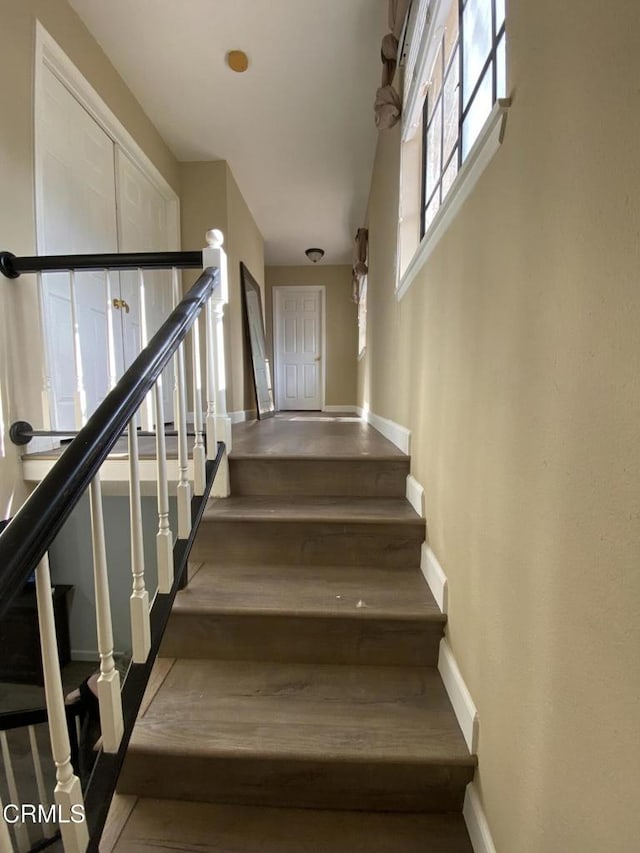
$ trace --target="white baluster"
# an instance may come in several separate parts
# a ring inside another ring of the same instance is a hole
[[[148,345],[148,328],[146,306],[144,272],[142,269],[138,269],[139,299],[140,323],[140,350],[143,350]],[[149,391],[141,408],[141,419],[142,429],[146,431],[152,431],[153,427],[153,392]]]
[[[12,844],[8,826],[4,819],[4,808],[1,798],[0,801],[0,853],[13,853],[14,848]]]
[[[224,332],[223,319],[225,303],[217,299],[213,294],[215,319],[214,326],[214,336],[216,355],[217,380],[216,385],[216,431],[219,439],[225,442],[227,453],[232,450],[232,437],[231,420],[227,413],[226,392],[226,378]]]
[[[56,785],[53,797],[62,815],[61,831],[65,853],[84,853],[89,840],[86,822],[71,822],[72,806],[75,813],[84,807],[80,781],[73,771],[70,759],[71,751],[65,711],[58,653],[48,557],[45,555],[36,569],[36,590],[39,627],[45,690],[52,754],[56,767]]]
[[[70,292],[72,319],[74,364],[75,374],[74,409],[76,426],[79,428],[85,423],[87,414],[86,395],[84,384],[78,310],[77,297],[75,279],[75,273],[73,270],[69,272],[70,278]]]
[[[101,727],[104,752],[113,753],[118,751],[124,729],[119,674],[116,668],[113,653],[113,637],[106,554],[100,475],[96,474],[89,487],[95,591],[98,648],[100,659],[100,674],[97,684]]]
[[[45,336],[41,329],[40,338],[43,342],[42,379],[42,385],[41,396],[43,419],[43,429],[48,430],[53,429],[52,408],[52,401],[53,389],[50,371],[50,359],[46,345],[44,346]],[[37,273],[37,283],[38,293],[42,295],[44,292],[42,273]],[[41,316],[44,317],[44,309],[41,305]]]
[[[195,441],[193,449],[194,481],[194,493],[199,496],[204,494],[206,477],[206,458],[203,435],[202,388],[202,380],[200,346],[200,314],[196,319],[192,328],[192,335],[193,385],[194,423]]]
[[[178,537],[184,539],[189,537],[191,530],[191,485],[188,478],[187,410],[186,395],[186,381],[184,351],[184,342],[182,342],[176,351],[175,362],[176,387],[177,393],[176,421],[178,434],[178,463],[179,475],[177,487]],[[173,268],[173,292],[174,306],[177,306],[181,298],[179,277],[177,269]]]
[[[12,761],[9,749],[6,731],[0,732],[0,741],[9,797],[12,804],[20,808],[21,804],[19,799]],[[14,830],[18,852],[30,851],[30,843],[27,829],[24,823],[19,819],[14,825]]]
[[[49,800],[44,780],[39,750],[35,730],[33,726],[28,726],[28,732],[36,782],[39,802],[45,809],[48,814],[49,809]],[[45,838],[51,838],[56,832],[56,825],[52,822],[45,822],[42,827],[42,831]]]
[[[114,322],[113,288],[110,270],[105,270],[106,306],[107,334],[107,349],[109,389],[113,389],[117,382],[117,373]]]
[[[129,423],[128,432],[129,466],[131,561],[133,584],[130,600],[130,611],[132,638],[132,658],[134,663],[142,663],[146,661],[151,646],[149,603],[149,595],[145,585],[143,535],[138,442],[135,416]]]
[[[157,465],[157,493],[159,526],[156,539],[157,551],[158,579],[158,590],[161,594],[170,592],[174,578],[173,547],[173,540],[169,522],[169,507],[168,484],[162,391],[162,381],[159,375],[155,387],[156,449]]]
[[[216,389],[217,375],[215,367],[215,356],[216,350],[214,336],[214,316],[212,300],[210,296],[205,306],[206,336],[206,424],[206,445],[207,459],[211,460],[215,458],[217,451],[216,418],[215,405],[217,397]]]

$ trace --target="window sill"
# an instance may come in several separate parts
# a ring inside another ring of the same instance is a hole
[[[452,223],[483,172],[499,148],[503,140],[507,113],[511,99],[499,99],[495,104],[478,138],[474,144],[459,172],[445,200],[415,252],[400,280],[396,292],[396,298],[399,302],[407,292],[420,271]]]

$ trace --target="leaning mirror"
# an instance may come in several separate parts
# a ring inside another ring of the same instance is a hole
[[[260,289],[258,284],[245,265],[240,263],[241,285],[243,296],[245,326],[247,341],[251,355],[256,403],[258,418],[261,419],[273,416],[275,411],[269,361],[266,354],[266,348]]]

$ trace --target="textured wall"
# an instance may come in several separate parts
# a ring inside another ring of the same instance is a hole
[[[399,143],[397,131],[380,133],[369,207],[370,251],[368,350],[359,372],[359,403],[412,429],[412,472],[425,488],[429,540],[450,580],[449,640],[480,714],[479,787],[498,853],[631,853],[637,849],[640,830],[636,798],[640,785],[640,742],[637,731],[640,690],[640,288],[640,157],[640,19],[636,2],[511,2],[507,4],[509,87],[513,100],[503,145],[406,297],[398,304],[393,297]]]

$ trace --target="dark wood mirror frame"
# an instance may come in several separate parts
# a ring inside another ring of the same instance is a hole
[[[245,265],[241,261],[240,266],[241,287],[243,296],[244,316],[244,322],[247,342],[251,354],[257,413],[259,419],[273,417],[275,411],[270,366],[267,356],[260,287]]]

